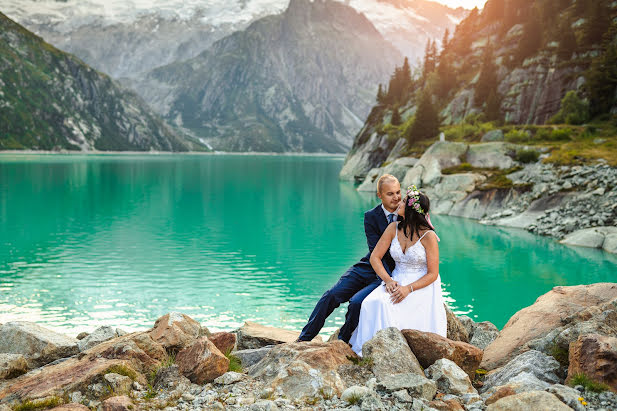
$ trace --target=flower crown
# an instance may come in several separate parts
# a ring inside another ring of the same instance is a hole
[[[416,186],[412,185],[407,188],[407,194],[408,200],[407,204],[409,207],[413,207],[415,211],[419,213],[424,215],[426,213],[425,212],[420,205],[419,200],[420,202],[420,193]]]

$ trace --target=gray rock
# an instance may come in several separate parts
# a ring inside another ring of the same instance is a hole
[[[275,345],[271,345],[260,348],[240,350],[233,352],[233,355],[240,359],[241,363],[244,368],[248,368],[252,366],[262,360],[266,355]]]
[[[375,193],[377,190],[377,183],[381,175],[385,174],[383,168],[373,168],[367,173],[366,177],[362,183],[357,189],[358,191],[371,192]]]
[[[413,402],[413,397],[411,397],[407,391],[408,390],[403,389],[401,390],[393,392],[393,396],[398,402],[411,403]]]
[[[258,400],[248,408],[252,411],[276,411],[279,409],[274,401],[270,400]]]
[[[471,318],[465,315],[461,315],[463,316],[458,316],[458,318],[461,323],[465,328],[466,329],[470,339],[473,337],[473,332],[475,328],[475,324],[477,324]]]
[[[504,139],[504,135],[502,130],[498,129],[494,130],[492,130],[484,134],[481,139],[482,142],[492,142],[503,141]]]
[[[424,373],[422,368],[417,359],[409,347],[406,340],[401,331],[394,327],[390,327],[377,332],[373,338],[365,343],[362,348],[363,357],[373,358],[372,371],[378,379],[381,377],[399,373],[414,373],[424,377]]]
[[[505,397],[491,404],[487,407],[487,411],[514,411],[523,410],[546,411],[564,411],[571,410],[571,408],[564,404],[553,394],[543,391],[531,391]]]
[[[386,409],[383,403],[380,398],[376,395],[366,395],[362,400],[361,407],[361,411],[369,411],[384,410]]]
[[[0,353],[0,380],[5,379],[11,379],[23,374],[27,372],[28,368],[26,359],[22,354]]]
[[[591,228],[587,229],[578,230],[570,234],[560,241],[562,244],[595,248],[602,248],[605,238],[605,234],[597,228]]]
[[[477,393],[475,389],[472,385],[468,375],[454,362],[445,358],[443,358],[438,360],[426,369],[426,375],[437,384],[437,388],[439,391],[447,394],[460,395],[471,393]]]
[[[473,167],[484,168],[492,168],[507,169],[512,168],[515,164],[511,157],[506,154],[513,149],[513,145],[501,142],[491,142],[493,143],[473,144],[469,145],[469,149],[466,156],[467,162],[471,164]]]
[[[580,392],[573,388],[559,384],[556,384],[549,387],[546,391],[553,394],[561,401],[573,409],[577,411],[584,411],[585,407],[577,400],[580,396]]]
[[[242,380],[247,378],[248,377],[244,374],[232,371],[229,371],[213,380],[215,384],[228,385],[236,383]]]
[[[470,343],[475,346],[484,349],[494,340],[498,337],[499,331],[496,326],[491,323],[487,321],[485,322],[477,323],[475,326],[472,337]]]
[[[0,352],[6,353],[23,354],[30,368],[35,368],[54,361],[61,358],[69,357],[79,352],[77,344],[78,340],[52,331],[39,326],[35,323],[16,321],[18,322],[9,322],[0,326]]]
[[[127,376],[120,375],[115,373],[109,373],[105,374],[103,378],[108,385],[110,387],[114,394],[118,395],[129,394],[131,390],[133,381]]]
[[[415,373],[405,373],[403,374],[397,374],[386,376],[378,380],[377,389],[392,392],[398,391],[403,389],[407,390],[412,397],[421,397],[431,401],[437,392],[437,386],[435,382]]]
[[[559,371],[560,365],[554,358],[536,350],[531,350],[517,356],[497,371],[488,375],[484,382],[482,389],[483,392],[488,390],[489,388],[504,385],[512,380],[521,373],[528,373],[540,380],[552,384],[559,383],[561,379],[555,374]]]
[[[112,327],[108,326],[101,326],[96,329],[78,342],[79,351],[84,351],[93,347],[101,343],[116,337],[118,336],[117,332]]]

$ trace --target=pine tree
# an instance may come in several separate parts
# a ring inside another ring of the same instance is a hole
[[[449,34],[450,36],[449,30],[450,29],[446,28],[442,40],[442,51],[444,51],[447,49],[449,40]]]
[[[485,48],[482,67],[478,81],[475,87],[476,90],[475,95],[475,102],[477,106],[481,106],[486,103],[491,92],[497,89],[498,84],[497,79],[497,68],[493,60],[493,49],[490,43]]]
[[[543,43],[543,34],[542,25],[538,17],[537,13],[534,13],[529,20],[524,26],[523,34],[522,34],[516,54],[516,62],[520,64],[528,57],[534,54],[539,50]]]
[[[586,23],[584,27],[584,40],[586,45],[601,44],[605,33],[609,29],[611,22],[611,15],[610,10],[604,1],[597,0],[590,3],[587,8],[586,16]]]
[[[500,108],[501,106],[501,97],[497,91],[492,89],[486,101],[486,106],[484,110],[485,116],[487,121],[495,121],[502,122],[502,116]]]
[[[384,93],[382,84],[380,83],[378,87],[378,90],[376,100],[378,104],[384,104],[385,100],[385,93]]]
[[[488,0],[484,7],[482,15],[488,20],[492,22],[492,21],[496,21],[500,20],[504,17],[505,11],[505,0]]]
[[[440,122],[438,113],[432,102],[432,97],[427,91],[423,90],[420,96],[414,120],[405,137],[410,145],[422,140],[431,139],[438,135],[439,131]]]
[[[391,119],[391,124],[397,126],[401,124],[402,123],[399,111],[399,107],[397,106],[396,105],[393,109],[393,111]]]
[[[438,80],[438,86],[436,92],[437,96],[442,99],[447,97],[451,90],[455,87],[456,83],[456,74],[453,67],[451,63],[451,56],[448,54],[442,53],[437,70]]]
[[[617,87],[617,44],[610,43],[605,46],[605,49],[601,56],[594,60],[591,67],[586,74],[587,81],[585,86],[589,99],[590,113],[592,117],[609,112],[613,106],[617,104],[615,100],[615,91]]]
[[[565,61],[570,59],[572,55],[577,49],[577,40],[573,30],[571,26],[571,23],[567,18],[562,24],[559,30],[559,46],[557,50],[557,54],[560,60]]]

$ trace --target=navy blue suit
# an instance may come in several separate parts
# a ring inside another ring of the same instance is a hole
[[[312,340],[319,332],[323,326],[326,319],[340,304],[349,301],[348,309],[344,325],[341,327],[338,338],[348,343],[359,321],[361,303],[382,281],[375,272],[370,263],[370,256],[377,243],[388,225],[388,221],[381,204],[366,212],[364,216],[364,226],[369,251],[360,261],[348,269],[335,285],[329,290],[325,292],[317,304],[301,334],[298,340],[307,341]],[[388,250],[382,260],[386,271],[390,274],[394,267],[394,262]]]

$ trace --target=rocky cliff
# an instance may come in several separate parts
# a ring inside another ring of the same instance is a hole
[[[401,55],[381,35],[366,17],[348,6],[331,0],[321,1],[292,0],[285,13],[256,20],[244,31],[235,33],[215,43],[210,49],[193,59],[154,70],[137,88],[144,98],[167,119],[190,134],[203,139],[216,149],[233,151],[310,152],[345,152],[351,144],[353,136],[371,107],[378,83],[383,81]]]
[[[107,76],[96,71],[74,57],[56,49],[0,13],[0,149],[73,150],[146,150],[187,151],[191,145],[172,132],[157,115],[153,113],[137,95],[123,89]]]

